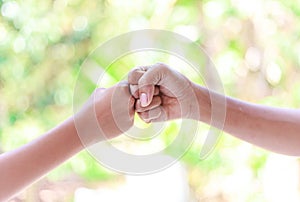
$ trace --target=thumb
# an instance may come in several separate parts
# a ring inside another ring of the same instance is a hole
[[[154,93],[154,90],[155,86],[153,85],[146,85],[142,86],[139,90],[139,96],[142,108],[143,107],[147,107],[152,101]]]
[[[159,70],[159,68],[152,68],[152,66],[147,66],[149,67],[143,68],[147,70],[146,71],[140,78],[138,82],[139,90],[139,96],[142,108],[143,107],[145,107],[149,105],[152,101],[154,94],[156,84],[157,85],[159,85],[163,75]]]

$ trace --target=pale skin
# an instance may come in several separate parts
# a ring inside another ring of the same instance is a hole
[[[128,84],[124,83],[120,83],[108,89],[96,89],[95,91],[79,112],[43,135],[39,138],[15,150],[1,154],[0,157],[0,201],[5,201],[12,197],[19,192],[46,174],[51,170],[82,150],[87,146],[102,140],[105,135],[108,139],[119,135],[126,131],[133,125],[134,109],[134,105],[135,99],[130,95]],[[116,117],[120,117],[117,120],[113,118],[111,102],[114,95],[118,97],[118,101],[121,106],[128,106],[128,108],[123,107],[114,112]],[[92,125],[92,115],[96,115],[98,124],[103,126],[101,132],[94,129],[96,126]],[[79,137],[79,135],[74,120],[78,121],[81,134],[84,138],[84,146]]]
[[[210,93],[214,93],[190,81],[185,77],[162,63],[135,68],[128,74],[128,81],[130,85],[130,91],[127,83],[120,83],[108,89],[96,89],[92,95],[79,112],[37,139],[15,150],[0,155],[0,201],[5,201],[13,196],[83,149],[87,146],[91,145],[106,138],[110,139],[123,133],[133,125],[133,119],[135,110],[145,122],[151,122],[164,121],[181,118],[193,119],[211,124],[211,106]],[[300,156],[300,132],[300,111],[293,109],[284,109],[252,104],[225,96],[226,102],[226,118],[222,129],[236,137],[251,143],[275,152],[289,155]],[[216,97],[225,98],[216,93]],[[100,125],[101,131],[97,130]],[[117,98],[117,103],[113,102]]]
[[[131,91],[136,99],[140,99],[136,103],[136,110],[144,121],[151,122],[165,121],[180,118],[194,119],[211,125],[211,106],[210,93],[214,93],[218,103],[218,98],[226,100],[226,114],[224,124],[215,126],[240,139],[274,152],[294,156],[300,156],[300,109],[290,109],[278,108],[244,102],[240,100],[225,96],[219,95],[211,91],[190,81],[184,76],[173,70],[163,63],[158,63],[153,65],[137,67],[129,73],[128,80],[131,85]],[[153,96],[154,86],[160,89],[160,100]],[[197,96],[195,102],[191,100],[193,93]]]

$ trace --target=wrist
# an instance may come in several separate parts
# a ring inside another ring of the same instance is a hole
[[[203,122],[208,123],[210,123],[211,119],[211,104],[210,93],[208,89],[196,84],[191,82],[192,84],[192,88],[195,96],[196,102],[194,103],[190,102],[190,113],[189,118],[192,119]]]

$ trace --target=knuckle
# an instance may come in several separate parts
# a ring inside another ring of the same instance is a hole
[[[140,69],[137,67],[133,68],[130,72],[129,70],[128,77],[128,81],[130,82],[134,81],[137,73]]]
[[[133,81],[135,81],[134,77],[135,79],[135,76],[133,72],[130,72],[128,75],[128,81],[130,84],[134,84],[135,82]]]
[[[165,66],[167,65],[162,62],[158,62],[154,65],[159,66]]]
[[[165,63],[159,62],[158,62],[154,65],[158,68],[163,69],[168,69],[168,67]]]
[[[131,84],[137,84],[137,83],[140,78],[145,72],[142,67],[137,67],[133,69],[129,72],[127,78],[128,76],[128,82]]]

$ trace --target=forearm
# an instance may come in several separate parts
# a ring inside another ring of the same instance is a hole
[[[223,130],[238,138],[253,144],[275,152],[289,155],[300,156],[300,111],[298,110],[277,108],[253,104],[234,99],[229,97],[225,97],[226,103],[226,115]],[[208,90],[199,86],[195,86],[195,90],[200,108],[200,120],[209,124],[211,123],[211,102]],[[223,95],[212,96],[217,99]]]
[[[0,156],[0,201],[4,201],[11,197],[23,189],[43,176],[48,172],[78,152],[83,149],[79,138],[77,135],[72,117],[58,126],[36,140],[13,151],[5,153]]]

